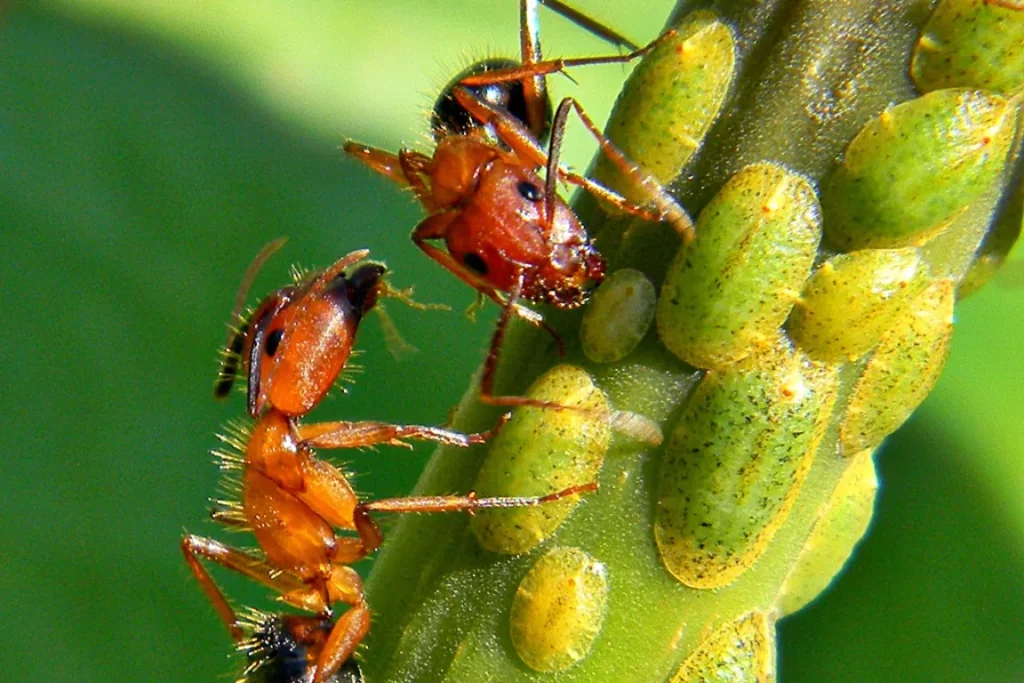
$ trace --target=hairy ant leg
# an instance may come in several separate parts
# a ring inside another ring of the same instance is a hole
[[[536,10],[538,3],[554,11],[582,28],[612,44],[632,50],[638,49],[637,45],[613,29],[584,14],[578,10],[558,0],[520,0],[521,18],[521,35],[528,34],[530,40],[538,46],[536,58],[540,59],[538,23],[536,17]],[[533,14],[532,21],[528,15]]]
[[[626,54],[597,56],[574,58],[558,58],[549,60],[524,62],[520,65],[491,70],[483,73],[471,75],[461,79],[460,84],[466,87],[472,87],[490,84],[521,81],[530,82],[537,78],[557,73],[561,73],[570,68],[591,65],[629,63],[647,54],[662,40],[674,33],[670,31],[649,44]]]
[[[541,48],[538,7],[544,5],[582,28],[612,44],[624,47],[630,50],[638,50],[637,46],[616,31],[558,0],[520,0],[520,43],[521,65],[541,64],[543,59]],[[503,82],[521,82],[525,107],[524,121],[531,132],[540,137],[547,126],[550,113],[545,74],[563,70],[566,65],[562,59],[562,67],[546,71],[541,70],[516,76],[517,67],[489,69],[489,73],[509,75],[501,80],[479,81],[479,85]],[[467,79],[462,79],[468,86],[475,83],[466,83]]]
[[[355,422],[341,421],[298,425],[294,428],[302,444],[317,448],[337,449],[356,448],[381,444],[410,447],[405,439],[425,440],[449,446],[466,447],[485,443],[496,435],[510,415],[503,415],[497,426],[488,432],[472,433],[464,433],[433,426],[403,425],[369,421]]]
[[[575,495],[598,491],[598,483],[592,482],[571,487],[553,493],[541,496],[490,497],[479,498],[472,492],[464,496],[437,496],[407,497],[372,501],[359,505],[366,512],[414,513],[474,512],[483,509],[531,507],[553,502]]]
[[[283,601],[295,607],[313,612],[323,616],[331,616],[330,603],[334,601],[355,605],[362,601],[362,584],[358,574],[349,567],[340,564],[335,567],[338,571],[330,574],[331,595],[335,598],[328,602],[320,590],[311,590],[311,585],[292,572],[286,572],[264,559],[209,538],[189,534],[182,539],[181,547],[187,563],[220,617],[235,639],[241,637],[242,631],[237,615],[200,560],[205,559],[249,578],[280,594]]]
[[[509,145],[520,157],[530,160],[535,166],[547,168],[545,187],[545,219],[550,222],[553,215],[553,203],[558,199],[553,187],[556,179],[578,186],[622,211],[649,221],[669,221],[687,244],[693,239],[693,224],[687,213],[656,179],[626,157],[600,130],[574,98],[564,98],[560,104],[553,121],[551,141],[546,152],[520,122],[478,98],[465,88],[457,87],[454,92],[457,101],[482,123],[493,127],[503,142]],[[655,207],[655,211],[631,202],[619,194],[595,181],[575,173],[557,164],[568,115],[570,108],[576,111],[584,125],[596,139],[603,153],[633,182],[646,193]]]
[[[532,399],[524,396],[497,396],[493,394],[501,348],[512,312],[517,312],[523,308],[518,306],[516,292],[512,292],[503,308],[495,329],[481,375],[479,398],[482,402],[497,406],[514,407],[524,406],[548,409],[574,411],[584,413],[591,413],[588,409],[560,404],[555,402]],[[627,411],[612,410],[608,416],[613,430],[629,436],[639,442],[657,446],[663,441],[663,435],[657,423],[642,415]],[[557,333],[541,321],[539,325],[550,332],[558,343],[560,355],[564,355],[564,350],[561,346],[561,340]]]
[[[325,583],[324,590],[331,600],[325,603],[324,596],[297,577],[243,551],[232,548],[212,539],[188,534],[182,541],[181,547],[187,563],[236,642],[242,642],[245,636],[244,625],[199,559],[202,558],[244,575],[281,594],[281,600],[295,607],[313,612],[322,620],[333,617],[330,605],[334,602],[342,602],[351,606],[334,624],[319,655],[313,681],[321,683],[337,671],[354,652],[356,647],[369,630],[370,612],[365,600],[361,580],[356,572],[348,566],[333,565],[329,581]]]
[[[564,123],[559,127],[559,120],[564,122],[570,108],[575,110],[581,121],[598,142],[603,154],[639,189],[643,191],[658,211],[655,220],[669,222],[686,245],[696,238],[693,223],[688,213],[655,177],[630,160],[602,133],[576,99],[567,96],[559,105],[555,118],[555,130],[561,132],[564,128]],[[644,218],[646,210],[630,202],[620,195],[591,179],[558,168],[557,175],[569,183],[579,186],[622,211]]]
[[[403,149],[397,154],[371,146],[348,140],[342,147],[345,153],[359,160],[375,171],[383,175],[399,185],[409,187],[427,211],[432,212],[439,210],[434,200],[427,180],[433,167],[432,159],[418,152]]]
[[[522,276],[502,305],[502,309],[493,334],[481,375],[479,397],[482,402],[498,406],[529,406],[543,408],[566,410],[581,410],[577,407],[567,406],[552,402],[535,400],[524,396],[499,396],[494,394],[494,386],[501,349],[510,319],[513,314],[521,315],[520,310],[528,310],[518,304],[522,287]],[[560,336],[537,316],[538,322],[526,317],[526,319],[541,327],[550,333],[556,342],[560,356],[564,356],[564,348]]]
[[[514,302],[466,270],[472,265],[478,270],[480,265],[472,261],[468,264],[461,264],[448,252],[430,243],[430,240],[444,239],[449,225],[457,216],[452,213],[430,215],[418,224],[412,234],[412,240],[425,254],[467,284],[492,300],[503,309],[510,308],[514,314],[530,323],[543,329],[550,334],[557,344],[559,355],[564,357],[564,345],[559,335],[544,322],[541,315],[518,302],[519,296]],[[517,274],[516,278],[521,281],[523,275]]]

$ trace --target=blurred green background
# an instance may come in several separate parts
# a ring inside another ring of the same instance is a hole
[[[368,1],[51,0],[0,9],[0,281],[3,285],[2,316],[12,331],[0,349],[0,396],[4,405],[0,506],[0,681],[231,681],[230,641],[186,570],[177,545],[183,530],[224,535],[203,517],[219,477],[208,454],[220,424],[243,413],[241,397],[215,404],[210,390],[235,288],[247,262],[265,241],[283,234],[292,239],[255,285],[258,293],[284,283],[289,262],[323,266],[353,248],[366,247],[391,265],[397,285],[416,284],[419,299],[450,304],[451,314],[390,308],[400,329],[421,352],[398,362],[384,348],[380,327],[372,318],[360,335],[362,373],[348,395],[328,403],[322,415],[439,424],[458,400],[488,341],[493,306],[473,325],[461,313],[472,294],[413,248],[407,235],[422,213],[402,191],[343,158],[337,148],[348,136],[390,149],[407,142],[428,149],[424,113],[438,87],[471,57],[516,53],[517,8],[514,0]],[[1024,400],[1024,292],[1021,262],[1015,262],[990,286],[961,306],[951,359],[934,395],[884,449],[879,462],[883,486],[873,530],[845,575],[823,599],[782,625],[782,681],[1024,681],[1024,437],[1019,419]],[[347,454],[361,491],[384,497],[409,491],[429,448]],[[639,42],[655,36],[672,4],[669,0],[577,2]],[[575,94],[603,121],[625,71],[620,66],[575,70],[577,85],[555,78],[557,94]],[[550,54],[602,54],[608,48],[547,13],[543,33]],[[268,606],[264,590],[228,577],[222,584],[239,601]],[[566,159],[584,168],[593,146],[575,129]]]

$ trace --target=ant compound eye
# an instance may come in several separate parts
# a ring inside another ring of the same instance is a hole
[[[278,329],[274,330],[267,336],[265,347],[265,354],[269,357],[273,357],[278,349],[284,333],[283,327]]]
[[[463,262],[466,267],[472,271],[480,275],[486,275],[488,271],[488,267],[486,263],[480,255],[471,252],[466,254],[463,258]]]
[[[524,180],[519,182],[517,186],[517,190],[522,197],[526,200],[536,202],[541,200],[543,196],[542,190],[536,185],[528,181]]]

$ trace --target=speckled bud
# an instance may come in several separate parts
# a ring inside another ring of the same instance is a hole
[[[509,618],[510,636],[514,647],[521,660],[533,670],[543,672],[561,671],[570,668],[588,655],[601,630],[607,610],[609,579],[606,566],[578,548],[564,547],[551,550],[537,560],[520,583],[513,599]]]
[[[664,344],[681,359],[699,368],[720,368],[772,344],[798,297],[811,268],[821,236],[821,214],[814,190],[804,178],[774,164],[755,164],[740,171],[731,178],[697,218],[697,240],[681,248],[669,268],[658,304],[658,332]]]
[[[610,116],[606,133],[628,157],[663,183],[673,180],[687,161],[699,147],[702,139],[718,114],[735,72],[735,41],[732,29],[709,11],[698,11],[690,15],[678,26],[676,34],[659,44],[631,74]],[[646,196],[621,177],[614,165],[602,157],[594,169],[595,178],[620,192],[633,201],[646,202]]]
[[[867,448],[873,448],[903,423],[931,390],[940,374],[948,354],[953,328],[954,285],[950,280],[943,280],[934,284],[915,298],[909,305],[909,309],[891,329],[887,331],[867,363],[853,390],[840,429],[840,441],[844,454],[852,454]]]
[[[695,588],[717,588],[730,583],[756,562],[787,515],[801,487],[823,433],[836,395],[836,373],[830,368],[811,363],[803,354],[782,347],[721,371],[709,371],[693,393],[667,444],[660,469],[654,534],[664,566],[681,582]]]
[[[671,678],[669,683],[771,683],[775,680],[775,650],[774,623],[764,612],[754,611],[716,629],[691,653]]]
[[[819,511],[810,534],[807,538],[793,567],[785,581],[775,601],[781,615],[788,615],[802,608],[824,591],[845,565],[855,546],[864,535],[872,518],[878,484],[871,451],[863,451],[852,457],[848,468],[844,471],[831,495]]]
[[[983,0],[940,0],[924,28],[915,48],[911,66],[911,74],[919,90],[926,92],[943,88],[960,87],[980,88],[1006,95],[1012,95],[1024,88],[1024,6],[1016,10]]]
[[[888,109],[863,127],[846,149],[844,160],[824,186],[821,200],[825,217],[825,232],[829,241],[843,250],[919,245],[939,231],[961,210],[1000,183],[1016,128],[1016,106],[996,95],[979,91],[954,89],[936,91]]]
[[[542,496],[594,481],[609,447],[611,432],[610,411],[605,397],[584,370],[570,365],[559,365],[547,372],[531,386],[525,395],[533,399],[581,409],[567,410],[520,406],[492,444],[477,478],[474,489],[480,497],[505,496]],[[534,507],[482,510],[472,517],[472,527],[481,545],[491,551],[509,554],[523,553],[537,546],[562,523],[579,503],[579,495],[574,495],[561,500]]]
[[[899,320],[915,295],[928,285],[927,271],[918,251],[912,248],[863,250],[837,256],[821,265],[807,283],[801,302],[794,310],[788,325],[789,334],[801,349],[814,359],[833,362],[855,360],[870,351],[880,340],[883,334]]]

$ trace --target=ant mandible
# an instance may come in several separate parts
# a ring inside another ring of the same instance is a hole
[[[222,469],[234,469],[240,474],[241,501],[218,501],[211,517],[226,526],[253,531],[262,555],[232,548],[213,539],[187,534],[181,544],[187,563],[236,643],[245,641],[245,626],[200,560],[212,561],[274,589],[284,603],[313,613],[321,620],[331,619],[335,602],[349,605],[319,646],[312,683],[326,683],[350,657],[370,627],[370,614],[359,575],[349,566],[380,547],[383,536],[370,515],[375,512],[444,512],[538,505],[596,489],[596,482],[543,496],[478,498],[474,495],[396,498],[360,503],[343,471],[315,456],[314,448],[355,448],[380,444],[406,445],[404,439],[422,439],[462,448],[486,442],[496,432],[465,434],[435,427],[342,421],[308,424],[299,421],[325,397],[347,362],[360,321],[382,296],[404,296],[386,285],[384,265],[365,261],[367,250],[353,252],[305,282],[278,290],[266,298],[229,341],[229,349],[241,350],[241,362],[228,360],[222,366],[215,391],[218,396],[228,392],[235,375],[243,371],[248,381],[247,405],[255,424],[220,437],[230,448],[218,454]],[[282,240],[267,245],[249,269],[236,302],[242,300],[255,271]],[[336,529],[351,531],[356,535],[337,535]]]
[[[618,209],[646,220],[668,220],[687,243],[693,238],[693,225],[686,212],[654,178],[624,156],[602,133],[574,98],[563,99],[552,117],[544,76],[577,65],[626,62],[644,55],[671,32],[625,55],[542,61],[536,17],[538,0],[520,0],[521,63],[488,60],[474,65],[449,84],[433,108],[432,130],[437,145],[431,157],[406,148],[395,154],[348,140],[343,150],[394,181],[410,188],[430,215],[416,226],[411,239],[421,250],[467,284],[502,307],[480,381],[480,400],[497,405],[527,405],[560,408],[564,406],[516,396],[495,396],[493,390],[498,358],[510,316],[516,315],[550,331],[563,352],[560,337],[544,324],[540,314],[519,304],[520,299],[570,310],[586,304],[590,291],[604,279],[605,262],[581,223],[555,190],[558,180],[580,187]],[[569,112],[575,111],[604,153],[650,200],[653,210],[632,203],[603,185],[559,166],[558,160]],[[555,0],[539,1],[610,42],[636,48],[621,35]],[[551,128],[547,152],[540,142]],[[536,170],[546,168],[543,182]],[[431,242],[444,241],[444,249]]]

